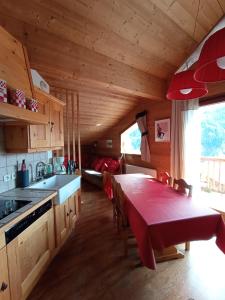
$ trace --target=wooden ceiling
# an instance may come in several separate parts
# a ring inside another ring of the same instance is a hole
[[[86,143],[96,139],[136,106],[145,99],[158,100],[165,100],[165,94],[168,80],[173,72],[181,65],[224,14],[225,8],[225,0],[117,0],[31,0],[7,0],[0,3],[1,14],[0,24],[24,43],[27,47],[32,68],[36,69],[49,82],[52,87],[60,87],[79,91],[81,100],[82,142]],[[102,126],[96,127],[99,122]]]

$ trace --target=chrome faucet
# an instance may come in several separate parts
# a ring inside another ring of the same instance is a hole
[[[41,161],[37,163],[36,166],[36,180],[41,179],[44,177],[46,170],[46,163],[45,163],[42,161]]]

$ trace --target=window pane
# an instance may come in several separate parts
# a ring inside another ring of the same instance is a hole
[[[141,133],[138,127],[137,123],[136,123],[130,127],[125,131],[121,134],[121,153],[134,154],[140,154],[141,135]]]
[[[225,103],[219,103],[221,104],[216,104],[202,107],[200,110],[201,114],[201,156],[206,157],[218,157],[225,158]]]

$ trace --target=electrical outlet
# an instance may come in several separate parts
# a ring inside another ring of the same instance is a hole
[[[10,181],[11,179],[11,178],[10,174],[7,174],[3,176],[3,181],[6,182]]]
[[[14,171],[11,175],[12,180],[15,180],[16,178],[16,173]]]

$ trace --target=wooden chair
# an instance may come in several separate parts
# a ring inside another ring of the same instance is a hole
[[[173,188],[178,191],[178,192],[183,194],[187,194],[188,197],[191,197],[192,195],[192,185],[187,184],[185,180],[183,179],[174,179],[173,184]]]
[[[110,177],[112,186],[112,198],[111,200],[113,208],[113,222],[117,224],[117,230],[119,233],[118,219],[116,205],[116,201],[118,200],[116,200],[118,196],[117,195],[117,183],[112,175],[110,173]]]
[[[117,220],[117,228],[118,232],[119,232],[124,244],[124,256],[127,257],[128,253],[128,248],[133,247],[137,248],[136,242],[135,240],[135,244],[128,244],[128,240],[134,239],[135,238],[130,228],[128,219],[124,209],[125,197],[120,184],[114,182],[113,185],[114,185],[115,193],[115,204]]]
[[[163,183],[164,184],[171,185],[172,181],[172,177],[170,176],[168,172],[160,172],[159,177],[159,181]]]
[[[176,190],[180,193],[185,194],[189,197],[193,196],[192,195],[192,189],[193,189],[192,185],[187,184],[185,180],[183,179],[174,179],[173,184],[173,188]],[[190,250],[190,242],[186,242],[185,245],[185,251]]]

